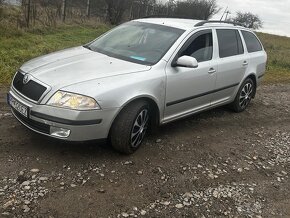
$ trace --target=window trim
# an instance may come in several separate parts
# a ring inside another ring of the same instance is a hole
[[[222,28],[217,28],[215,29],[217,38],[217,43],[218,47],[217,48],[218,54],[218,58],[222,59],[226,58],[237,57],[235,56],[245,55],[246,50],[245,49],[245,45],[243,44],[243,40],[244,38],[242,37],[240,32],[239,29],[235,28],[230,28],[220,27]],[[243,48],[243,53],[229,56],[223,57],[220,56],[220,46],[218,34],[218,30],[230,30],[235,31],[236,35],[235,33],[237,43],[238,53],[239,51],[238,40],[238,36],[240,36],[241,43]]]
[[[243,43],[243,39],[241,34],[239,30],[237,28],[236,35],[238,43],[238,50],[240,50],[239,46],[239,42],[238,37],[240,40],[240,41],[242,48],[242,53],[238,54],[240,55],[245,54],[245,51],[246,53],[245,47]]]
[[[212,33],[213,47],[212,56],[211,60],[205,61],[204,62],[212,61],[214,56],[214,34],[213,29],[203,29],[196,32],[195,32],[189,36],[178,51],[173,59],[172,58],[171,65],[172,67],[176,67],[176,64],[175,66],[177,59],[182,56],[180,56],[183,51],[198,37],[204,34],[211,33]]]

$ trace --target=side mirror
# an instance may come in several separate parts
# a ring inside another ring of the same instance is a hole
[[[183,56],[179,57],[174,65],[175,66],[185,67],[192,68],[196,68],[198,67],[198,63],[196,59],[194,57],[188,56]]]

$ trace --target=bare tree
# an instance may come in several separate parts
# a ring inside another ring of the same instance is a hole
[[[181,1],[177,2],[175,8],[173,12],[177,17],[189,18],[194,19],[208,20],[209,19],[220,10],[218,6],[217,5],[216,0],[189,0],[185,1]]]
[[[248,28],[251,28],[255,30],[259,29],[263,27],[263,23],[259,16],[254,14],[250,12],[243,13],[238,11],[236,17],[232,19],[232,21],[243,24],[244,25]]]
[[[133,0],[105,0],[107,5],[107,20],[112,24],[117,24],[121,22],[122,18],[123,15],[125,10],[128,5],[132,5],[129,2]]]
[[[199,19],[206,20],[210,18],[219,11],[219,7],[217,5],[216,0],[185,0],[181,1],[177,0],[168,0],[167,4],[162,3],[158,0],[16,0],[22,2],[21,5],[22,11],[19,15],[19,20],[24,22],[26,27],[35,26],[39,24],[47,26],[57,25],[58,21],[77,22],[81,22],[89,20],[107,21],[114,25],[127,20],[154,15],[158,16],[179,17],[194,19]],[[5,0],[0,0],[0,3],[5,2]],[[1,7],[0,8],[0,14],[1,12]]]
[[[217,4],[216,0],[209,0],[207,1],[200,1],[204,3],[203,8],[204,15],[203,19],[206,20],[210,19],[211,17],[220,11],[220,9]]]
[[[66,17],[66,13],[67,1],[66,0],[62,0],[62,21],[65,22]]]
[[[1,7],[4,3],[4,0],[0,0],[0,22],[2,19],[2,17],[4,9]]]
[[[86,15],[89,19],[90,17],[90,9],[91,3],[90,5],[90,0],[87,0],[86,11]]]

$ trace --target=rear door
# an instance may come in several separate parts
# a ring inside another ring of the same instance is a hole
[[[257,36],[253,33],[249,31],[243,30],[241,30],[241,32],[245,42],[249,57],[250,57],[249,64],[249,68],[251,72],[255,72],[257,73],[258,81],[263,77],[266,69],[266,62],[267,56],[260,41],[258,40]]]
[[[219,103],[227,102],[233,95],[238,86],[242,80],[248,67],[249,62],[249,58],[245,51],[242,41],[240,31],[236,29],[217,28],[216,32],[218,40],[218,48],[219,54],[217,76],[216,85],[215,89],[216,91],[213,96],[212,105],[221,104]]]

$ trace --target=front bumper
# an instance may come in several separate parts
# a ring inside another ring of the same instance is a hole
[[[103,139],[108,137],[109,131],[112,123],[119,109],[119,108],[106,109],[102,110],[96,110],[80,111],[54,107],[46,105],[36,104],[29,101],[25,99],[14,91],[10,89],[9,93],[12,97],[21,103],[29,108],[28,115],[28,119],[24,116],[11,107],[12,113],[17,120],[25,126],[31,130],[38,133],[43,135],[68,141],[86,141],[98,139]],[[69,134],[65,136],[57,136],[52,133],[57,129],[69,130]]]

